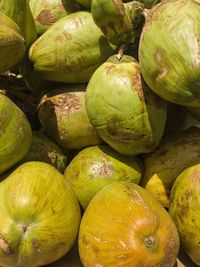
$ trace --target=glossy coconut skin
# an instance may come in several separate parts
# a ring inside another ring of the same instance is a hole
[[[99,146],[94,146],[86,148],[79,152],[73,159],[70,163],[65,170],[64,175],[65,179],[71,184],[74,191],[82,207],[85,209],[88,205],[97,192],[107,185],[114,182],[126,180],[138,184],[141,178],[142,174],[142,166],[140,161],[135,157],[130,157],[124,156],[120,154],[108,146],[106,145],[101,145]]]
[[[167,100],[181,105],[192,106],[200,106],[200,100],[199,79],[200,71],[199,50],[200,28],[200,21],[199,23],[200,9],[199,2],[194,0],[172,0],[168,1],[164,1],[157,5],[148,12],[147,10],[145,26],[144,26],[140,40],[139,51],[139,60],[143,76],[146,82],[151,89],[163,98]]]
[[[195,127],[180,132],[171,134],[163,139],[158,148],[153,152],[145,156],[143,161],[144,167],[144,174],[141,180],[141,185],[154,195],[164,207],[169,207],[169,201],[171,189],[176,179],[181,172],[186,168],[200,162],[200,129]]]
[[[67,88],[55,90],[46,95],[43,96],[40,102],[38,109],[38,113],[39,119],[46,133],[52,140],[65,149],[80,149],[92,145],[96,145],[101,143],[102,141],[92,126],[90,122],[86,111],[85,102],[85,93],[86,85],[78,85],[74,86]]]
[[[0,138],[0,174],[1,174],[13,166],[23,158],[29,150],[31,142],[32,133],[30,125],[25,115],[9,98],[4,95],[0,93],[0,133],[1,131]]]
[[[126,155],[135,155],[152,151],[159,143],[163,133],[166,120],[166,108],[165,103],[144,84],[141,79],[141,74],[138,62],[132,57],[124,55],[120,61],[117,58],[115,54],[99,67],[92,76],[88,84],[86,91],[86,106],[89,119],[100,137],[113,148],[120,153]]]
[[[29,3],[34,19],[36,27],[37,33],[39,35],[40,35],[46,31],[50,26],[61,18],[69,14],[80,10],[80,8],[78,4],[75,0],[39,0],[30,0]]]
[[[1,45],[0,54],[0,74],[8,70],[16,65],[23,58],[25,51],[25,43],[24,38],[23,38],[19,28],[16,23],[7,16],[0,12],[0,25],[1,29],[0,34],[0,47]]]
[[[200,202],[200,163],[184,170],[178,177],[172,189],[170,201],[169,212],[177,226],[179,233],[182,246],[186,252],[195,264],[200,265],[200,226],[199,222],[200,218],[200,208],[199,210]]]
[[[7,267],[34,267],[44,265],[52,262],[60,258],[71,249],[75,241],[78,230],[80,219],[80,210],[78,202],[71,188],[66,182],[61,174],[52,166],[46,163],[38,162],[28,162],[19,167],[0,184],[0,206],[1,210],[0,227],[0,265]]]
[[[29,58],[33,63],[35,71],[39,72],[43,79],[70,83],[79,83],[88,82],[88,81],[95,70],[110,56],[114,53],[116,46],[110,44],[99,28],[98,28],[94,22],[90,12],[80,11],[66,16],[55,23],[42,35],[41,35],[31,47],[29,51]]]
[[[117,182],[107,186],[100,191],[96,195],[90,203],[82,218],[79,234],[79,254],[84,267],[92,267],[96,266],[113,267],[119,266],[124,267],[153,267],[157,266],[162,267],[172,267],[176,261],[179,249],[179,238],[175,224],[165,209],[144,189],[135,184],[128,182]]]

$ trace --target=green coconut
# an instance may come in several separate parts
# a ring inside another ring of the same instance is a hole
[[[38,0],[30,0],[29,2],[30,8],[32,12],[36,27],[37,33],[39,35],[40,35],[46,31],[50,26],[61,18],[71,13],[78,11],[80,8],[77,2],[73,0]]]
[[[163,98],[174,103],[187,106],[200,106],[200,92],[199,88],[200,78],[199,42],[200,36],[200,6],[198,1],[192,0],[170,0],[159,3],[150,10],[146,12],[146,20],[140,40],[139,53],[139,60],[143,77],[150,88],[156,93]]]
[[[139,161],[136,157],[130,157],[124,156],[118,153],[108,146],[106,145],[102,145],[100,146],[94,146],[86,148],[79,152],[73,159],[67,167],[64,174],[65,179],[71,184],[78,199],[82,207],[83,207],[85,210],[89,203],[96,193],[101,190],[104,186],[117,181],[127,180],[139,184],[142,174],[142,169],[141,165]]]
[[[26,117],[22,111],[7,97],[5,95],[0,93],[0,152],[0,174],[1,174],[13,166],[18,162],[24,158],[30,147],[32,134],[30,125]]]
[[[194,263],[196,263],[199,267],[200,263],[200,211],[199,206],[200,208],[200,164],[197,164],[186,169],[179,175],[174,184],[171,192],[170,201],[169,212],[175,222],[180,236],[181,244],[184,249]]]
[[[71,83],[80,83],[89,81],[91,76],[101,63],[114,53],[116,46],[110,44],[101,31],[94,22],[90,12],[80,11],[68,15],[53,24],[45,33],[41,35],[31,47],[29,51],[29,57],[33,64],[35,69],[44,79],[49,80]]]
[[[58,169],[61,173],[63,173],[66,167],[67,158],[63,153],[59,146],[48,138],[47,136],[42,133],[35,131],[33,131],[32,136],[32,140],[30,148],[28,152],[22,162],[36,161],[40,161],[48,163],[52,165]]]
[[[1,28],[0,33],[0,74],[8,70],[16,65],[23,58],[25,51],[25,42],[20,30],[16,23],[7,16],[0,12],[0,24]]]
[[[142,82],[140,68],[138,63],[134,58],[125,55],[119,60],[115,54],[99,67],[92,76],[88,84],[86,92],[86,106],[88,115],[91,122],[100,137],[113,148],[121,154],[130,155],[135,155],[152,151],[157,147],[162,137],[166,120],[166,108],[165,103]]]
[[[47,163],[39,162],[29,162],[23,164],[8,176],[0,185],[0,208],[1,212],[0,221],[0,265],[8,267],[29,267],[42,266],[55,261],[65,255],[71,248],[75,242],[78,231],[80,219],[80,208],[77,199],[68,183],[65,180],[62,174],[55,168]]]
[[[34,21],[29,5],[29,0],[0,0],[0,11],[12,19],[19,27],[25,40],[25,45],[28,50],[30,46],[37,38],[36,30]]]
[[[85,103],[85,95],[86,85],[75,85],[70,87],[62,89],[56,89],[47,94],[43,96],[40,102],[38,109],[38,113],[39,119],[47,136],[59,145],[64,149],[81,149],[88,146],[100,144],[102,141],[91,124],[88,117],[86,110]]]

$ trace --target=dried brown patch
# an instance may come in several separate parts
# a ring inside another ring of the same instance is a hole
[[[144,96],[142,86],[142,84],[141,77],[139,69],[136,74],[136,75],[133,76],[132,83],[132,88],[135,92],[136,90],[140,100],[143,101],[144,101]]]
[[[10,242],[6,240],[4,236],[0,235],[0,249],[7,254],[10,254],[12,251],[10,246]]]
[[[57,20],[57,18],[53,15],[51,10],[47,9],[43,9],[45,10],[42,10],[39,14],[36,19],[36,21],[43,25],[45,25],[49,26],[56,22]]]
[[[79,97],[77,95],[69,93],[66,93],[59,95],[54,102],[55,107],[57,111],[61,112],[63,114],[68,114],[72,112],[77,111],[81,106]]]

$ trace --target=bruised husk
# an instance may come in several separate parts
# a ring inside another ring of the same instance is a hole
[[[97,193],[88,206],[82,218],[79,233],[79,252],[81,260],[85,267],[101,266],[142,267],[140,266],[153,267],[157,266],[162,267],[171,267],[175,264],[179,249],[179,236],[175,224],[166,210],[144,189],[134,183],[126,182],[115,182],[105,187]]]
[[[23,58],[25,51],[25,44],[24,39],[21,34],[20,30],[16,23],[13,21],[7,16],[0,12],[0,29],[1,27],[0,34],[0,74],[8,70],[16,65]]]
[[[25,40],[25,45],[28,50],[30,46],[37,38],[36,30],[34,21],[29,5],[29,0],[0,0],[0,9],[2,13],[3,13],[12,19],[19,27]]]
[[[93,73],[98,67],[103,62],[114,53],[116,47],[110,44],[99,28],[96,25],[93,20],[91,13],[84,11],[79,11],[66,16],[55,23],[42,35],[38,39],[32,46],[29,52],[29,58],[33,63],[35,71],[39,72],[44,79],[72,83],[79,83],[88,81]]]
[[[169,212],[173,219],[177,227],[180,236],[181,244],[184,249],[189,256],[195,264],[200,265],[200,223],[199,225],[200,217],[200,208],[199,210],[200,202],[200,164],[198,164],[186,169],[179,175],[172,189],[170,200]]]
[[[29,149],[31,142],[31,128],[29,123],[23,112],[7,97],[0,93],[0,133],[1,131],[0,138],[0,174],[1,174],[13,166],[18,162],[25,156]]]
[[[98,144],[102,141],[97,135],[89,120],[86,110],[85,105],[85,93],[86,85],[77,85],[79,86],[74,86],[64,89],[57,89],[43,96],[41,100],[39,105],[38,110],[39,119],[47,135],[64,149],[80,149],[84,147]]]
[[[121,60],[119,60],[116,55],[111,57],[95,71],[88,84],[86,92],[86,106],[89,118],[92,124],[101,138],[119,153],[127,155],[135,155],[152,151],[158,145],[163,134],[166,120],[166,110],[165,103],[150,90],[147,87],[142,81],[138,62],[133,58],[129,56],[123,56]]]
[[[49,139],[48,137],[41,133],[36,131],[33,131],[32,136],[32,140],[30,148],[28,152],[22,162],[39,161],[48,163],[52,165],[58,169],[61,173],[63,173],[66,166],[67,158],[63,153],[59,146]]]
[[[46,31],[50,26],[61,18],[69,14],[77,11],[81,9],[80,8],[78,4],[75,0],[38,0],[30,0],[29,5],[30,3],[30,8],[32,12],[36,27],[37,33],[39,35],[40,35]]]
[[[146,20],[140,40],[139,55],[139,59],[142,73],[145,80],[151,89],[163,98],[167,100],[181,105],[192,106],[200,106],[200,100],[199,80],[200,72],[199,48],[200,28],[200,6],[198,1],[192,0],[172,0],[168,1],[163,1],[150,10],[146,12]]]
[[[126,180],[138,184],[141,178],[142,174],[142,169],[140,161],[135,157],[130,157],[124,156],[118,153],[108,146],[106,145],[102,145],[98,146],[94,146],[86,148],[79,152],[73,159],[67,167],[64,174],[65,179],[71,184],[74,191],[81,205],[85,209],[96,193],[102,189],[105,186],[113,182]]]
[[[195,127],[186,130],[171,134],[163,139],[158,148],[153,152],[145,156],[143,163],[144,165],[144,174],[141,180],[141,185],[157,198],[158,201],[165,207],[169,207],[169,201],[171,189],[177,177],[183,170],[196,163],[200,162],[200,129]]]

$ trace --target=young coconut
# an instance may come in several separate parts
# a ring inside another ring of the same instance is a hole
[[[133,183],[127,182],[117,182],[106,186],[102,190],[97,193],[88,206],[82,218],[79,233],[79,254],[84,267],[104,266],[105,267],[139,267],[143,266],[148,267],[171,267],[175,265],[179,250],[179,236],[174,222],[168,213],[156,200],[150,193],[141,187]]]
[[[88,117],[86,110],[85,103],[85,95],[86,85],[75,85],[61,89],[56,89],[43,96],[40,102],[38,109],[38,113],[39,119],[42,125],[47,136],[55,142],[62,148],[67,150],[70,149],[81,149],[88,146],[95,145],[102,143],[102,141],[91,124]]]
[[[111,148],[107,145],[96,146],[88,147],[79,152],[73,159],[70,163],[65,170],[64,175],[65,179],[71,184],[74,191],[82,207],[86,209],[91,200],[97,192],[101,190],[104,186],[117,181],[130,181],[137,184],[139,183],[142,176],[142,167],[141,163],[138,158],[125,156],[120,154]]]
[[[167,1],[163,1],[155,6],[150,10],[146,10],[146,20],[140,40],[139,51],[139,61],[144,79],[150,88],[156,93],[163,98],[174,103],[187,106],[200,106],[200,88],[199,90],[200,76],[199,44],[200,36],[200,6],[198,1],[192,0],[171,0]]]
[[[54,23],[45,33],[41,35],[31,47],[29,51],[29,57],[33,64],[36,71],[46,80],[50,80],[71,83],[79,83],[88,82],[91,76],[101,63],[102,63],[115,52],[116,46],[109,43],[108,41],[101,31],[94,22],[90,12],[80,11],[68,15]]]
[[[24,158],[30,147],[32,134],[31,127],[26,117],[22,111],[7,97],[3,94],[0,93],[0,133],[1,131],[0,138],[0,174],[6,171],[13,166],[18,162]]]
[[[99,67],[92,76],[88,84],[86,91],[86,106],[89,119],[100,137],[113,148],[120,153],[126,155],[135,155],[143,153],[147,153],[155,149],[158,145],[163,134],[166,120],[166,108],[165,103],[146,86],[142,81],[140,69],[138,62],[132,56],[123,55],[120,60],[117,55],[114,55]]]
[[[65,255],[71,248],[75,242],[79,228],[80,218],[80,207],[71,187],[65,180],[61,173],[52,166],[46,163],[40,162],[29,162],[23,164],[8,176],[4,181],[0,183],[0,208],[1,212],[0,221],[0,265],[8,267],[29,267],[42,266],[53,262]]]

